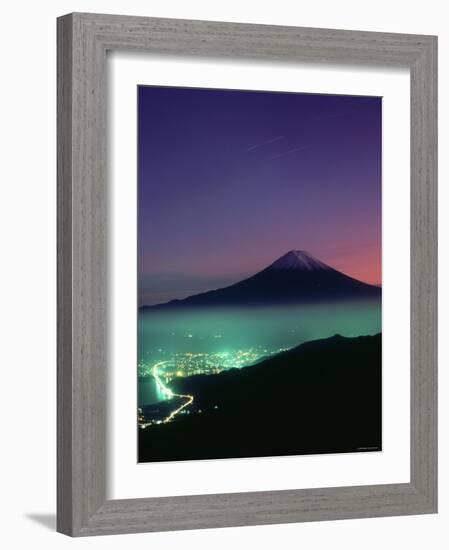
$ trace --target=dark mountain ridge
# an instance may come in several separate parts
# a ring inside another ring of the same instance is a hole
[[[352,278],[325,264],[305,251],[292,250],[261,271],[250,277],[234,284],[226,287],[197,294],[180,300],[173,300],[166,303],[153,306],[142,306],[140,310],[147,311],[164,308],[224,306],[249,306],[322,302],[327,301],[370,298],[377,298],[381,296],[381,288]]]
[[[139,449],[140,461],[149,461],[283,455],[381,450],[381,334],[352,338],[339,336],[308,342],[249,367],[227,371],[214,375],[201,375],[175,379],[171,385],[176,392],[195,396],[190,413],[171,423],[139,431]]]

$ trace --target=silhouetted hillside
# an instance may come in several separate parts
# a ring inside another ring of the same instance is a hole
[[[172,386],[176,392],[195,395],[190,413],[171,423],[153,426],[139,432],[139,461],[152,461],[303,454],[381,450],[381,335],[353,338],[345,338],[337,335],[331,338],[309,342],[250,367],[223,372],[217,375],[201,375],[173,381]]]

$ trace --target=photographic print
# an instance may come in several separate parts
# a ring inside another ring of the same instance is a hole
[[[381,238],[382,218],[382,101],[381,97],[151,86],[138,86],[138,406],[138,462],[194,460],[330,453],[373,452],[382,450],[381,386],[382,368]]]

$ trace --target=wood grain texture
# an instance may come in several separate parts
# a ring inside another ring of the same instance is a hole
[[[437,511],[437,195],[437,39],[430,36],[178,20],[91,14],[71,14],[58,19],[58,511],[57,531],[74,536],[201,528],[429,513]],[[107,254],[108,238],[106,152],[106,52],[110,49],[185,55],[302,61],[407,66],[411,73],[411,483],[350,487],[106,501],[106,419],[107,343]]]
[[[57,94],[58,98],[57,115],[57,139],[58,143],[57,160],[57,252],[58,256],[57,267],[57,314],[58,318],[57,341],[57,461],[58,465],[57,480],[57,499],[58,503],[57,526],[58,531],[69,533],[72,527],[72,503],[73,499],[72,486],[72,436],[71,432],[72,420],[72,328],[71,322],[72,312],[72,234],[71,230],[72,216],[71,175],[72,157],[71,138],[72,116],[72,102],[71,95],[73,86],[71,49],[72,45],[72,30],[71,21],[69,17],[58,20],[57,65]],[[63,503],[63,512],[60,511]]]

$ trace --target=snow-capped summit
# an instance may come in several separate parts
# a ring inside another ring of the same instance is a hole
[[[326,270],[330,270],[331,268],[307,252],[300,250],[292,250],[279,258],[269,266],[269,269],[284,270],[296,270],[305,271]]]

